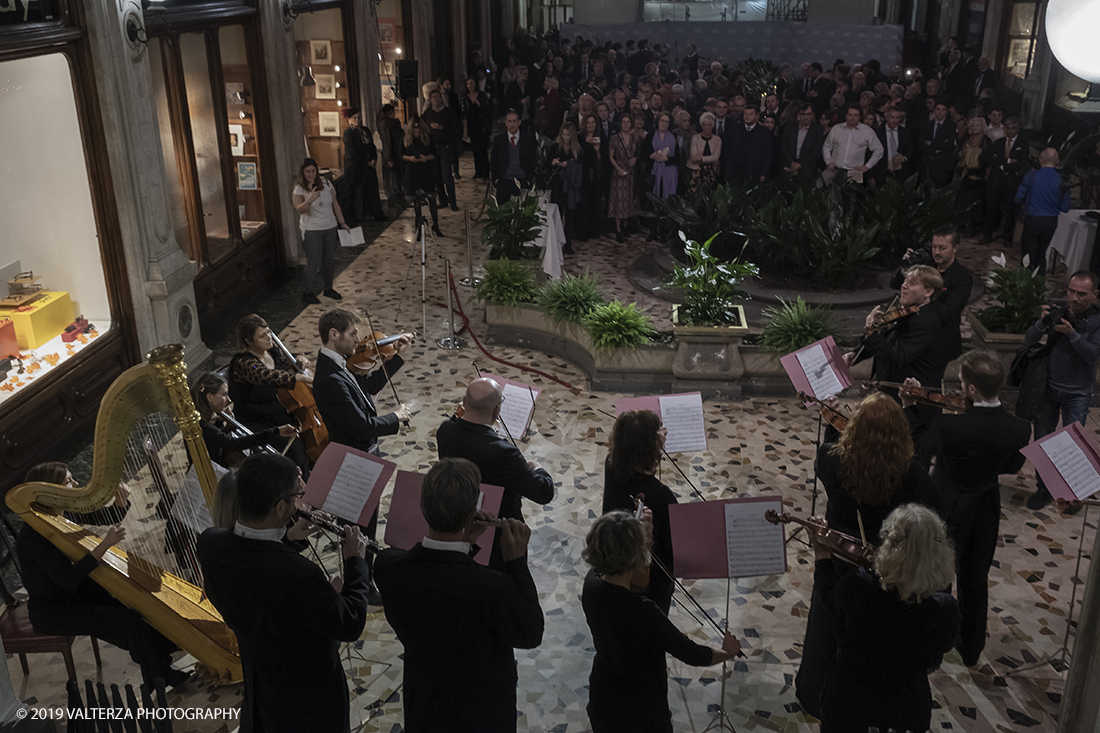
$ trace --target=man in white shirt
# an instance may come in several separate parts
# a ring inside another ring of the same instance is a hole
[[[993,107],[989,113],[989,123],[987,127],[987,135],[993,142],[1004,138],[1005,134],[1004,125],[1002,124],[1003,114],[1003,110],[998,107]]]
[[[861,110],[858,105],[849,105],[846,112],[845,125],[834,126],[826,138],[823,148],[823,158],[826,164],[826,177],[836,183],[842,183],[849,178],[858,182],[864,182],[864,174],[878,163],[884,153],[882,144],[873,130],[860,122]]]

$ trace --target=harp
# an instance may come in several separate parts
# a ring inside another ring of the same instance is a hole
[[[42,482],[26,483],[7,493],[6,504],[69,558],[77,561],[100,542],[95,532],[62,516],[62,512],[85,513],[101,509],[111,501],[121,480],[127,481],[133,493],[126,517],[127,537],[124,547],[112,547],[90,577],[123,604],[141,613],[148,623],[197,659],[215,679],[228,683],[241,680],[242,670],[236,638],[203,592],[197,565],[193,562],[194,532],[173,517],[169,509],[186,488],[189,457],[206,505],[212,507],[216,482],[214,470],[202,438],[199,417],[188,391],[182,345],[159,346],[148,355],[148,362],[127,370],[113,383],[102,400],[96,420],[92,478],[87,487],[69,488]]]

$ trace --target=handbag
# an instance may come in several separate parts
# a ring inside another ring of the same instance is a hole
[[[1009,370],[1008,385],[1019,388],[1015,412],[1017,417],[1028,420],[1034,419],[1040,412],[1046,388],[1050,355],[1050,338],[1045,346],[1037,343],[1023,346],[1017,351]]]

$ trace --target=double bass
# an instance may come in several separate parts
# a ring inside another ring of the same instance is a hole
[[[328,432],[316,404],[311,386],[301,381],[297,381],[292,389],[278,388],[278,398],[283,407],[298,421],[300,435],[310,461],[316,462],[329,442]],[[271,338],[283,354],[294,366],[297,373],[306,374],[305,369],[301,367],[278,337],[271,331]]]

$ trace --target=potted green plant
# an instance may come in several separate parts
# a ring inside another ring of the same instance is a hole
[[[780,306],[767,309],[762,313],[767,320],[756,343],[765,351],[774,354],[785,355],[816,342],[834,333],[833,310],[826,306],[807,304],[800,296],[794,301],[785,301],[780,298]]]
[[[489,259],[532,260],[541,257],[540,250],[527,246],[537,238],[545,219],[537,198],[529,195],[514,196],[503,204],[497,202],[494,196],[486,199],[485,220],[481,234],[482,242],[490,248]]]
[[[477,287],[476,294],[478,298],[489,304],[507,307],[515,307],[522,303],[533,301],[538,289],[531,268],[524,263],[509,259],[499,259],[485,261],[485,275]]]
[[[597,279],[587,273],[580,277],[566,273],[558,280],[547,283],[540,288],[536,297],[536,302],[550,320],[554,323],[568,322],[582,324],[591,311],[604,303],[604,297]]]
[[[637,310],[634,303],[625,304],[617,300],[613,300],[609,303],[596,306],[585,319],[584,324],[590,340],[595,349],[605,351],[620,348],[635,348],[647,342],[657,334],[648,316],[643,312]]]
[[[754,264],[734,259],[725,263],[713,256],[710,250],[717,235],[712,236],[703,243],[691,240],[682,234],[686,264],[676,263],[673,272],[668,279],[668,284],[683,290],[683,303],[673,308],[673,324],[682,330],[686,328],[709,328],[732,329],[742,333],[748,330],[743,309],[736,301],[744,299],[747,295],[739,288],[745,279],[754,276],[759,272]]]
[[[1015,353],[1023,343],[1024,333],[1036,320],[1046,299],[1045,277],[1038,275],[1027,267],[1012,268],[993,271],[987,281],[987,291],[994,303],[978,312],[972,309],[968,312],[968,319],[973,331],[973,340],[978,348],[994,351],[1008,367]],[[1004,260],[994,258],[1003,265]]]

